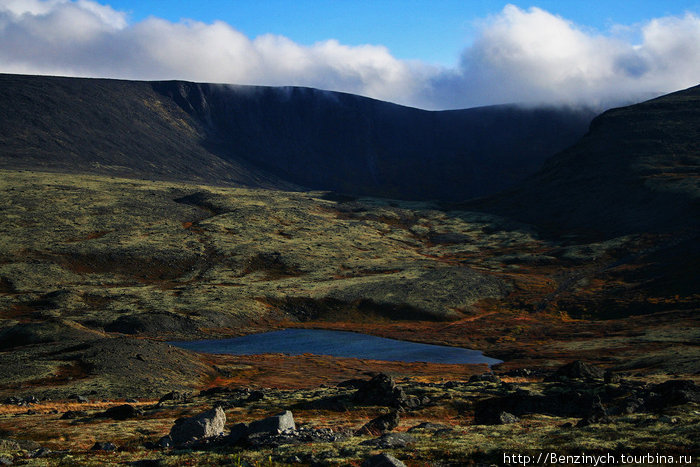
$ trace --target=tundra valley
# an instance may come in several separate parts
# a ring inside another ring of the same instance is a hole
[[[392,465],[425,466],[518,464],[506,456],[543,454],[637,456],[640,464],[658,464],[648,453],[696,462],[700,449],[700,229],[700,86],[597,114],[590,109],[504,106],[429,112],[352,95],[305,88],[277,88],[5,75],[0,79],[0,465]],[[290,328],[350,331],[407,341],[473,349],[504,362],[496,365],[388,361],[312,354],[227,355],[192,352],[171,342],[234,337]]]

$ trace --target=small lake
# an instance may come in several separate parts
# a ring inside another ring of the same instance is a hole
[[[457,347],[424,344],[379,337],[353,332],[307,329],[285,329],[285,330],[262,333],[227,339],[171,342],[172,345],[197,352],[218,354],[249,355],[276,353],[299,355],[306,353],[339,357],[392,361],[440,363],[447,364],[482,364],[495,365],[503,361],[484,356],[481,352]]]

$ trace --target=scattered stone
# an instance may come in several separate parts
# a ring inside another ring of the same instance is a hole
[[[416,441],[414,437],[406,433],[386,433],[378,438],[362,442],[361,445],[367,445],[382,449],[398,448],[402,448]]]
[[[63,415],[59,418],[62,419],[74,419],[81,418],[89,416],[88,415],[86,411],[78,410],[79,411],[70,410],[63,413]]]
[[[222,435],[226,420],[226,415],[221,407],[217,407],[189,418],[181,418],[175,421],[175,425],[171,428],[170,435],[174,445],[178,446],[186,443]]]
[[[288,410],[280,414],[250,423],[248,427],[248,434],[251,435],[257,433],[265,433],[278,434],[283,432],[286,430],[295,430],[295,424],[292,412]]]
[[[604,373],[602,369],[586,363],[580,360],[576,360],[559,368],[554,374],[545,379],[545,381],[568,381],[578,379],[578,380],[591,381],[602,380],[604,377]]]
[[[116,420],[125,420],[135,418],[140,415],[140,412],[133,406],[129,404],[122,404],[124,405],[115,406],[110,408],[103,412],[96,415],[96,417],[101,418],[110,418]]]
[[[499,383],[501,382],[500,378],[492,373],[483,373],[485,374],[477,375],[472,375],[469,380],[469,383],[480,382],[484,382]]]
[[[424,422],[412,427],[407,430],[408,433],[419,431],[436,431],[444,429],[451,429],[447,426],[442,424],[436,424],[428,422]]]
[[[362,467],[407,467],[404,463],[389,454],[382,453],[373,456],[367,459],[362,463]]]
[[[356,391],[352,399],[354,403],[365,405],[373,405],[395,407],[401,407],[407,399],[405,394],[401,388],[397,387],[393,378],[382,373],[375,376]]]
[[[45,457],[51,454],[51,450],[41,447],[34,451],[28,456],[31,458],[40,458]]]
[[[246,400],[246,402],[255,402],[263,400],[265,397],[265,393],[259,390],[254,390],[256,391],[252,391]]]
[[[475,412],[475,418],[474,423],[480,425],[500,425],[514,423],[520,420],[514,415],[504,410],[492,410]]]
[[[188,402],[191,397],[191,393],[185,392],[176,391],[172,391],[162,396],[159,400],[159,404],[167,401],[180,402]]]
[[[115,444],[111,442],[96,442],[91,449],[93,451],[115,451],[117,448]]]
[[[173,447],[173,442],[172,438],[168,435],[162,437],[155,443],[156,447],[163,449],[168,449],[172,447]]]
[[[4,456],[0,456],[0,465],[13,465],[13,460],[9,457]]]
[[[590,406],[588,415],[581,420],[577,423],[576,427],[584,427],[596,423],[609,423],[610,421],[606,408],[602,404],[599,397],[597,397]]]
[[[90,401],[88,398],[82,395],[74,395],[76,394],[69,396],[69,399],[75,400],[80,403],[89,403]]]
[[[248,445],[255,448],[266,447],[276,447],[282,445],[320,443],[331,443],[336,442],[344,438],[342,434],[335,433],[332,429],[326,428],[317,429],[308,427],[301,427],[297,429],[288,429],[279,434],[267,433],[258,433],[250,435],[247,439]]]
[[[610,423],[611,419],[606,415],[598,413],[594,413],[580,420],[576,425],[577,428],[585,427],[592,424],[603,423]]]
[[[394,429],[399,425],[399,416],[397,411],[392,411],[392,412],[382,415],[370,421],[357,431],[356,434],[361,435],[363,434],[378,435]]]

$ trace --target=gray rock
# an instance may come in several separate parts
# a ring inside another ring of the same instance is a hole
[[[189,442],[222,435],[226,420],[226,415],[221,407],[217,407],[189,418],[183,418],[176,420],[175,425],[171,428],[170,435],[174,444],[179,445]]]
[[[248,430],[249,435],[257,433],[266,433],[277,434],[287,430],[295,430],[295,424],[292,412],[288,410],[280,414],[250,423]]]
[[[13,461],[12,458],[4,456],[0,456],[0,465],[13,465]]]
[[[382,453],[373,456],[367,459],[362,463],[362,467],[407,467],[404,463],[389,454]]]

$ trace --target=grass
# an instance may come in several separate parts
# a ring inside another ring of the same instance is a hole
[[[528,415],[518,424],[495,427],[471,425],[474,400],[499,390],[486,384],[472,391],[443,387],[446,380],[465,380],[485,367],[386,362],[313,356],[204,356],[169,348],[162,340],[230,336],[285,327],[316,327],[363,332],[400,339],[473,348],[506,361],[499,371],[520,368],[546,369],[580,358],[659,381],[674,374],[697,379],[697,295],[646,289],[638,279],[651,271],[644,254],[669,240],[664,236],[627,236],[596,243],[544,240],[530,227],[482,213],[439,210],[433,204],[362,198],[333,201],[324,192],[289,192],[79,175],[0,170],[0,201],[5,219],[0,225],[0,396],[33,394],[54,399],[31,408],[39,413],[26,415],[27,408],[0,405],[0,435],[32,440],[62,453],[30,461],[36,465],[94,465],[160,458],[164,465],[219,464],[281,465],[293,458],[356,465],[375,450],[356,436],[336,443],[282,446],[274,449],[163,453],[143,448],[143,442],[166,434],[175,418],[202,409],[210,400],[163,408],[135,421],[117,422],[93,418],[94,413],[127,397],[138,397],[145,408],[171,389],[194,391],[213,386],[274,388],[263,402],[227,409],[230,420],[252,421],[293,405],[297,419],[312,426],[356,430],[383,409],[350,407],[345,413],[310,408],[307,403],[338,393],[335,383],[384,370],[404,379],[407,389],[416,391],[420,382],[438,385],[418,388],[440,403],[402,416],[400,432],[425,421],[448,424],[452,431],[441,434],[415,433],[415,445],[391,451],[408,463],[493,461],[501,450],[544,450],[697,449],[697,406],[674,413],[682,422],[671,426],[648,414],[619,418],[611,425],[573,430],[560,427],[567,419]],[[100,403],[80,407],[91,414],[84,420],[59,420],[61,412],[77,406],[64,400],[69,394],[84,394]],[[98,440],[110,440],[125,448],[113,454],[86,451]],[[606,317],[609,300],[626,312],[614,319],[594,320],[589,317]],[[536,390],[538,382],[525,378],[513,382]],[[642,316],[635,313],[639,302],[646,303]]]

